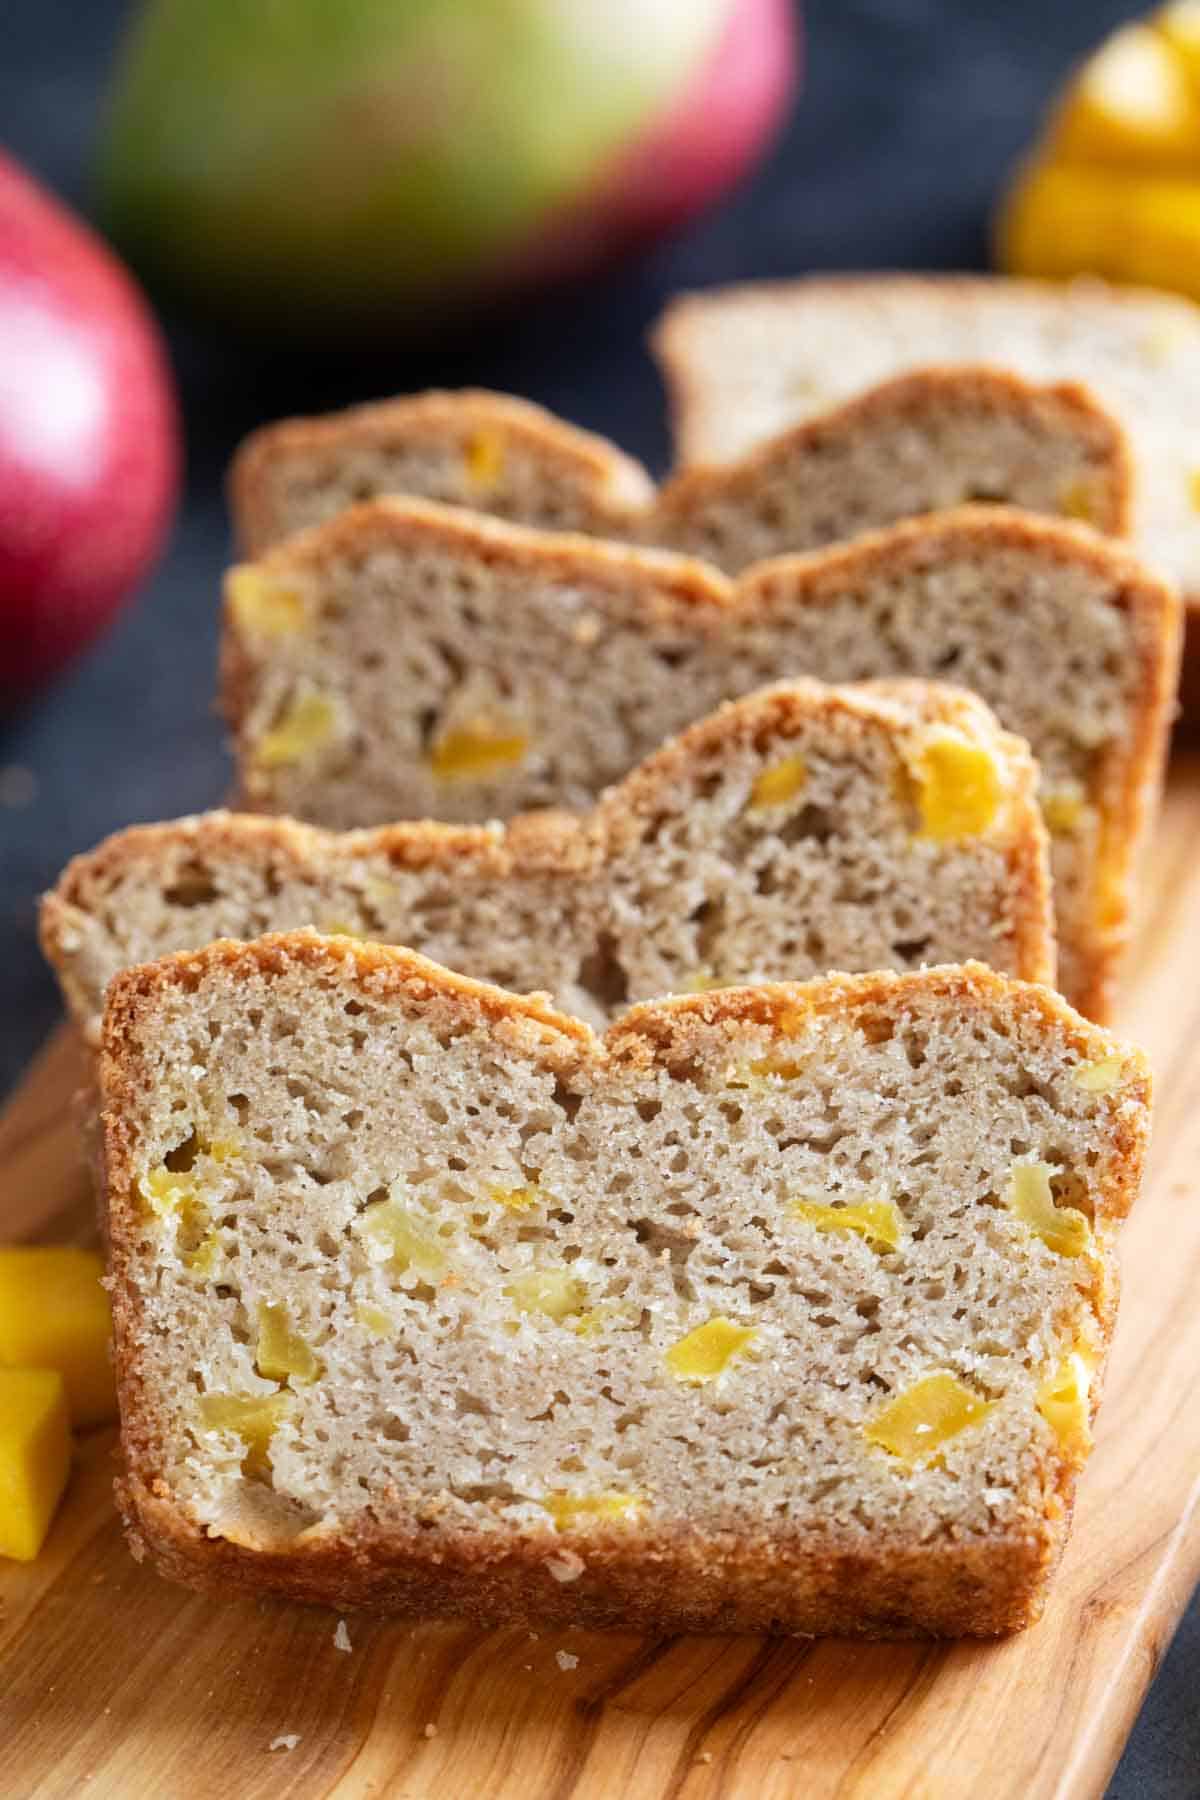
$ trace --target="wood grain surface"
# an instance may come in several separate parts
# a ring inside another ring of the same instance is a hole
[[[1144,872],[1146,903],[1119,1025],[1150,1050],[1158,1080],[1151,1179],[1123,1236],[1124,1296],[1096,1449],[1082,1485],[1074,1534],[1042,1624],[1000,1645],[889,1644],[546,1633],[347,1619],[350,1652],[335,1647],[335,1615],[271,1603],[201,1598],[170,1586],[128,1557],[112,1507],[113,1432],[83,1438],[72,1486],[44,1553],[33,1565],[0,1564],[0,1790],[7,1800],[64,1796],[253,1797],[561,1800],[823,1796],[1080,1800],[1101,1793],[1171,1632],[1200,1573],[1200,1203],[1200,757],[1176,761],[1165,812]],[[0,1237],[13,1240],[89,1239],[92,1209],[70,1106],[83,1061],[65,1029],[43,1050],[0,1121]]]

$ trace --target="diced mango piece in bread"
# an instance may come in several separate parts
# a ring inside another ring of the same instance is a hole
[[[755,1328],[741,1326],[722,1316],[716,1316],[696,1328],[670,1347],[666,1353],[666,1361],[672,1375],[680,1381],[701,1384],[712,1381],[721,1375],[732,1361],[746,1351],[757,1335]]]
[[[992,1409],[990,1403],[948,1371],[936,1371],[908,1387],[880,1410],[863,1429],[868,1443],[883,1449],[908,1466],[934,1456],[946,1443],[970,1426],[980,1423]]]

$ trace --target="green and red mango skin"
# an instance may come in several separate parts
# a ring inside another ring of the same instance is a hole
[[[95,235],[13,161],[0,152],[0,704],[23,697],[96,636],[144,578],[161,548],[176,502],[180,462],[178,417],[169,367],[156,325],[131,277]]]
[[[103,209],[115,238],[150,280],[210,314],[277,335],[341,348],[365,335],[395,342],[502,293],[560,274],[578,274],[679,222],[737,179],[774,131],[792,94],[796,63],[794,18],[788,0],[404,0],[291,0],[268,8],[236,0],[148,0],[119,72],[101,170]]]

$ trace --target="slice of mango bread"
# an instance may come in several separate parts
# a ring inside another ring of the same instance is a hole
[[[246,938],[299,927],[408,945],[454,968],[519,991],[550,989],[561,1007],[602,1023],[631,1001],[663,993],[818,974],[977,959],[1030,980],[1053,980],[1054,950],[1046,837],[1035,795],[1036,769],[1023,741],[1002,732],[982,702],[962,690],[916,681],[828,688],[803,679],[732,702],[651,756],[586,815],[536,814],[485,827],[415,823],[336,835],[288,821],[222,812],[124,831],[72,862],[41,909],[41,939],[75,1017],[95,1043],[107,985],[121,968],[224,937]]]
[[[1002,502],[1040,513],[1084,519],[1102,531],[1121,535],[1130,526],[1130,466],[1124,431],[1087,390],[1073,385],[1033,385],[1001,369],[980,365],[910,370],[749,449],[731,462],[681,471],[658,491],[645,470],[606,441],[522,400],[478,390],[428,392],[313,419],[290,419],[257,431],[240,449],[231,468],[229,492],[238,538],[251,555],[354,504],[388,494],[423,497],[546,529],[575,531],[685,550],[734,573],[765,557],[823,546],[902,519],[975,500]]]
[[[1066,283],[923,274],[825,277],[740,285],[682,296],[671,303],[655,330],[654,348],[670,393],[679,458],[699,466],[744,457],[752,447],[927,363],[974,364],[982,357],[1011,368],[1031,383],[1066,378],[1085,382],[1128,432],[1134,462],[1133,529],[1140,551],[1175,580],[1191,601],[1200,603],[1200,516],[1193,423],[1200,405],[1200,307],[1176,295],[1109,287],[1095,280]]]
[[[118,1492],[134,1549],[183,1582],[492,1623],[541,1620],[634,1630],[998,1634],[1036,1619],[1068,1529],[1115,1315],[1114,1237],[1140,1183],[1150,1084],[1142,1057],[1072,1013],[1052,991],[968,966],[729,990],[637,1006],[603,1038],[543,1003],[471,981],[405,950],[299,933],[210,946],[121,973],[111,987],[101,1055],[108,1221],[124,1470]]]
[[[1172,590],[1117,546],[1080,527],[983,506],[896,527],[847,547],[758,565],[734,584],[700,561],[568,535],[542,533],[423,501],[377,500],[352,509],[228,575],[222,657],[224,703],[238,763],[238,804],[342,828],[420,817],[483,821],[546,805],[583,809],[665,739],[726,700],[800,673],[835,682],[902,676],[955,680],[984,696],[1006,728],[1027,738],[1042,768],[1042,799],[1053,837],[1063,991],[1087,1012],[1103,1014],[1129,924],[1133,863],[1158,794],[1179,655],[1179,604]]]

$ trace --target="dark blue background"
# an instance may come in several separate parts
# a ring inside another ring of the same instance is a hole
[[[323,368],[171,332],[187,420],[188,488],[170,551],[148,589],[107,640],[23,715],[0,725],[0,763],[33,771],[37,795],[28,807],[0,809],[0,1093],[5,1092],[59,1014],[55,991],[35,949],[34,900],[70,855],[124,824],[202,808],[220,800],[229,774],[212,708],[218,580],[228,549],[221,474],[242,433],[266,418],[437,383],[479,383],[528,395],[613,438],[661,471],[668,453],[660,389],[642,342],[665,297],[682,287],[821,268],[895,267],[972,268],[986,263],[986,213],[1006,170],[1034,130],[1046,98],[1074,57],[1134,9],[1115,0],[1087,6],[1052,0],[825,0],[809,8],[806,96],[775,154],[734,200],[672,244],[583,291],[550,299],[437,355],[376,357],[367,368]],[[126,7],[111,0],[0,0],[0,140],[64,195],[87,208],[88,172],[104,88]],[[1159,1675],[1110,1790],[1116,1798],[1200,1796],[1200,1605],[1194,1604]]]

